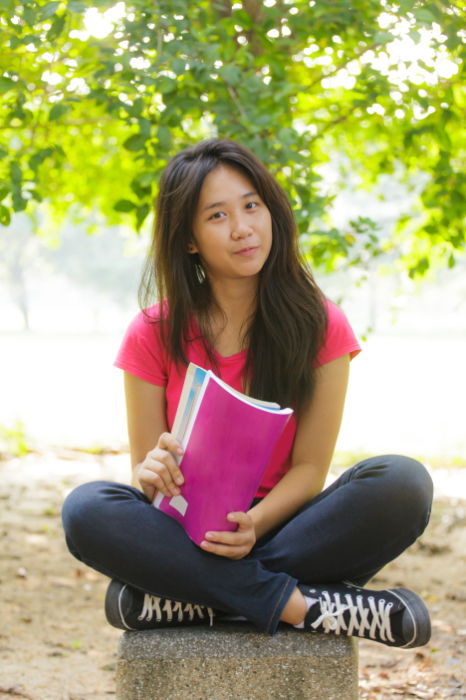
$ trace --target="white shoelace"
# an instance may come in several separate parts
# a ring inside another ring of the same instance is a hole
[[[322,596],[319,602],[321,614],[311,625],[314,629],[322,626],[324,632],[338,634],[345,633],[350,636],[355,634],[362,637],[367,630],[371,639],[379,638],[384,641],[395,642],[391,632],[390,619],[390,612],[393,604],[382,599],[376,602],[372,595],[367,598],[368,605],[364,603],[364,597],[356,594],[355,601],[350,593],[341,597],[337,592],[331,597],[327,591],[323,591]],[[349,619],[346,623],[343,615],[349,611]]]
[[[180,623],[184,621],[186,614],[191,622],[196,615],[202,620],[207,613],[209,620],[209,625],[213,625],[214,612],[212,608],[190,603],[184,603],[154,596],[146,593],[144,596],[143,608],[137,620],[144,620],[151,621],[155,613],[156,619],[159,623],[163,618],[164,612],[169,623],[175,619]]]

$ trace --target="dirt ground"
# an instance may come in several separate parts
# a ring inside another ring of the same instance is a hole
[[[63,539],[59,514],[64,495],[75,485],[96,478],[125,479],[127,455],[87,455],[63,450],[0,461],[0,583],[2,594],[2,623],[0,627],[0,698],[28,698],[32,700],[104,700],[115,695],[116,650],[120,632],[106,624],[102,610],[107,580],[78,563],[68,554]],[[360,642],[360,698],[367,700],[415,698],[443,698],[466,699],[466,666],[465,651],[466,629],[466,494],[464,490],[457,498],[438,495],[431,522],[423,537],[396,561],[385,568],[375,580],[374,587],[404,586],[412,588],[423,596],[432,614],[433,632],[431,641],[424,648],[403,651],[364,641]]]

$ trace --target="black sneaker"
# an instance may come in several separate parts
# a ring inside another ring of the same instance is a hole
[[[413,592],[406,589],[368,590],[349,584],[341,584],[324,586],[299,584],[298,588],[307,598],[316,598],[317,602],[310,606],[304,622],[304,628],[318,632],[361,637],[391,646],[410,648],[424,645],[429,641],[431,633],[429,613],[422,600]]]
[[[105,612],[107,620],[112,626],[125,630],[141,630],[178,625],[213,623],[214,611],[209,607],[162,598],[138,590],[116,580],[112,580],[107,589],[105,601]]]

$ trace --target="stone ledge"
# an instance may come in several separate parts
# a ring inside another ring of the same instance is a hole
[[[283,627],[273,637],[260,633],[253,627],[245,623],[223,623],[211,627],[182,627],[140,632],[124,632],[120,640],[117,670],[117,700],[338,700],[358,700],[358,685],[357,643],[355,639],[303,632]]]

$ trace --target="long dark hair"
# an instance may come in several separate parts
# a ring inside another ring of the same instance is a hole
[[[210,315],[216,304],[207,278],[204,274],[199,256],[188,252],[188,246],[193,239],[192,224],[205,176],[221,164],[237,169],[251,181],[270,212],[272,221],[272,244],[270,253],[260,273],[255,311],[244,333],[244,343],[247,348],[246,372],[247,382],[243,389],[251,396],[302,409],[311,397],[315,382],[314,362],[323,340],[326,324],[326,314],[323,296],[307,266],[302,262],[298,247],[296,225],[287,196],[266,168],[247,148],[231,140],[213,139],[198,144],[177,154],[166,167],[160,181],[152,243],[146,262],[139,291],[141,308],[149,306],[156,290],[160,300],[167,299],[169,312],[166,319],[161,318],[162,331],[172,357],[177,362],[187,364],[185,349],[193,313],[201,330],[208,354],[215,368],[210,339]]]

